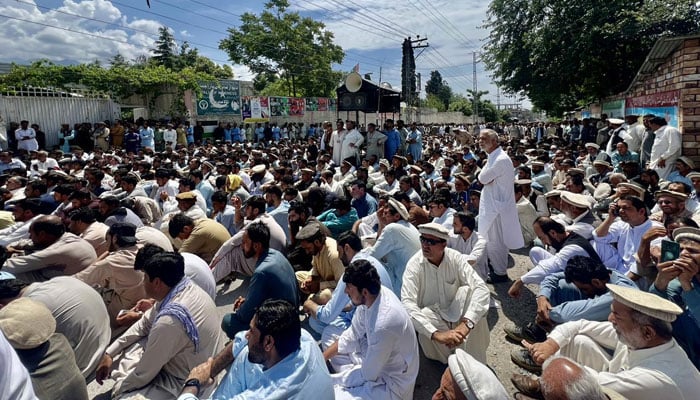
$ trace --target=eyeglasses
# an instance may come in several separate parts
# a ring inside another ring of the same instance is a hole
[[[675,204],[675,201],[669,200],[658,200],[657,203],[658,204],[662,205],[667,204]]]
[[[445,240],[437,239],[431,239],[424,236],[420,236],[420,238],[419,238],[422,244],[426,244],[431,246],[434,245],[445,242]]]

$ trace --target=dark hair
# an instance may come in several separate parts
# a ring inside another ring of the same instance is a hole
[[[606,268],[604,264],[595,261],[587,256],[574,256],[568,260],[565,269],[565,279],[567,283],[580,282],[586,284],[590,284],[594,278],[606,282],[608,282],[610,278],[610,271]]]
[[[143,270],[145,265],[147,261],[151,259],[154,255],[163,253],[167,252],[162,248],[153,244],[147,244],[140,248],[137,252],[134,261],[134,270]]]
[[[270,230],[264,223],[260,222],[257,222],[250,224],[246,227],[246,231],[249,238],[252,242],[261,244],[264,249],[269,249],[270,245]]]
[[[19,296],[22,289],[23,289],[29,285],[25,282],[19,279],[6,279],[4,280],[0,280],[0,299],[6,299],[15,298]]]
[[[662,117],[656,116],[650,119],[649,120],[649,124],[655,124],[653,125],[663,126],[667,125],[667,121]]]
[[[400,202],[405,202],[403,201],[410,202],[411,202],[411,200],[409,196],[404,192],[396,192],[393,196],[393,198]]]
[[[74,199],[79,200],[83,200],[88,199],[91,197],[90,193],[84,191],[76,190],[74,191],[73,191],[69,197],[69,201]]]
[[[57,217],[41,217],[33,222],[30,227],[31,230],[36,233],[43,232],[55,237],[61,237],[65,232],[65,226],[61,220]]]
[[[38,190],[41,194],[45,194],[47,191],[47,184],[40,180],[32,180],[27,183],[27,186],[32,186],[30,187],[34,190]]]
[[[460,223],[465,227],[467,227],[470,231],[474,231],[474,230],[476,226],[476,221],[474,216],[472,213],[464,212],[459,212],[454,215],[455,218],[459,219]]]
[[[289,208],[288,213],[294,212],[297,214],[303,214],[307,216],[311,215],[308,207],[304,202],[300,202],[292,201]]]
[[[543,232],[547,234],[550,230],[554,230],[557,233],[562,234],[566,232],[564,226],[551,218],[542,216],[537,218],[534,222],[534,224],[538,224]]]
[[[411,184],[412,182],[411,177],[407,175],[403,175],[399,180],[400,183]]]
[[[334,199],[333,199],[331,203],[331,208],[332,208],[343,211],[349,211],[351,207],[351,203],[350,200],[344,197],[338,197]]]
[[[190,179],[191,178],[196,178],[202,180],[203,178],[203,174],[201,170],[193,170],[189,172]]]
[[[341,233],[337,239],[338,246],[343,247],[347,244],[352,249],[357,252],[361,251],[363,249],[361,240],[357,234],[351,231],[346,231]]]
[[[196,185],[194,181],[190,179],[181,179],[179,182],[180,185],[188,187],[190,191],[195,189],[196,187]]]
[[[138,181],[137,177],[132,174],[127,173],[121,178],[121,182],[123,182],[132,185],[137,185]]]
[[[53,191],[62,195],[70,195],[75,189],[74,185],[70,184],[62,184],[57,186]]]
[[[522,186],[524,186],[517,183],[514,183],[514,193],[523,193],[523,189]]]
[[[576,186],[583,186],[583,183],[584,179],[582,175],[576,174],[572,174],[574,175],[569,175],[569,179],[570,179],[572,184]]]
[[[669,183],[669,187],[671,184],[678,185],[678,184],[682,185],[683,189],[683,193],[686,194],[690,195],[692,192],[692,187],[686,183],[684,182],[676,181]]]
[[[665,219],[664,223],[664,227],[668,228],[671,224],[681,224],[684,226],[698,228],[698,224],[691,218],[690,217],[676,216],[670,216]]]
[[[130,223],[126,222],[118,222],[109,226],[108,232],[107,233],[111,236],[116,237],[117,243],[120,247],[131,246],[136,245],[136,240],[135,236],[136,226]]]
[[[254,210],[258,210],[259,214],[261,214],[265,213],[267,205],[266,201],[260,196],[259,195],[256,195],[249,197],[245,204],[245,207],[251,206]]]
[[[194,226],[194,220],[190,217],[182,213],[178,213],[169,221],[168,228],[169,233],[172,238],[176,238],[183,230],[185,226]]]
[[[297,309],[287,301],[278,299],[267,299],[258,307],[255,314],[256,318],[256,327],[260,332],[260,340],[269,335],[273,338],[275,346],[280,358],[284,358],[288,355],[296,351],[300,348],[301,334],[301,325]]]
[[[147,260],[143,265],[143,270],[147,275],[151,282],[156,278],[160,278],[161,281],[171,288],[177,285],[185,275],[184,268],[184,259],[180,254],[172,252],[165,252],[161,253],[155,254]]]
[[[70,213],[70,221],[77,221],[85,223],[90,224],[96,221],[96,211],[88,207],[82,207],[75,210]]]
[[[447,208],[451,205],[451,201],[448,197],[437,194],[435,195],[434,195],[428,200],[428,204],[433,203],[440,205],[442,205]]]
[[[655,170],[651,169],[647,169],[643,171],[642,170],[641,174],[646,174],[650,176],[651,177],[655,177],[658,179],[660,178],[658,174]]]
[[[366,183],[363,181],[358,179],[352,182],[351,187],[353,186],[357,186],[359,190],[360,189],[366,190]]]
[[[343,275],[343,282],[354,285],[359,291],[366,288],[372,295],[378,295],[381,288],[381,281],[377,271],[368,260],[361,259],[352,262],[346,269]]]
[[[222,203],[226,203],[228,202],[228,198],[227,194],[223,191],[217,191],[212,194],[211,199],[212,202]]]
[[[158,168],[155,173],[155,178],[170,178],[170,173],[167,169],[163,168]]]
[[[120,206],[120,202],[118,198],[117,197],[112,195],[108,195],[100,199],[100,201],[105,203],[106,204],[111,208],[118,207]]]
[[[282,198],[282,191],[280,187],[276,185],[270,185],[265,189],[265,193],[274,195],[279,198]]]

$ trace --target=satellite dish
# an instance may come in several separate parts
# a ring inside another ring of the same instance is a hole
[[[346,87],[349,92],[355,92],[359,91],[362,85],[363,81],[363,80],[360,74],[356,72],[352,72],[346,77],[345,84]]]

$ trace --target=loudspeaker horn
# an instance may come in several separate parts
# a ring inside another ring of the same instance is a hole
[[[346,77],[345,84],[346,87],[349,92],[355,92],[359,91],[363,83],[363,80],[360,74],[356,72],[352,72]]]

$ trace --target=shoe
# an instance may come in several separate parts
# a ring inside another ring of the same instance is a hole
[[[546,340],[546,332],[538,325],[534,323],[531,323],[525,326],[508,326],[504,328],[504,332],[505,332],[508,338],[514,341],[519,344],[524,340],[525,340],[531,343],[535,343],[542,342]]]
[[[489,275],[486,282],[490,284],[503,283],[510,282],[510,279],[507,274],[500,275],[500,274],[493,273],[489,273]]]
[[[522,374],[513,374],[511,377],[511,381],[516,389],[522,394],[536,399],[543,399],[540,384],[538,379],[531,376],[526,375]]]
[[[518,349],[511,352],[511,358],[512,362],[529,372],[537,374],[541,374],[542,370],[541,366],[535,363],[535,362],[531,357],[527,349]]]

